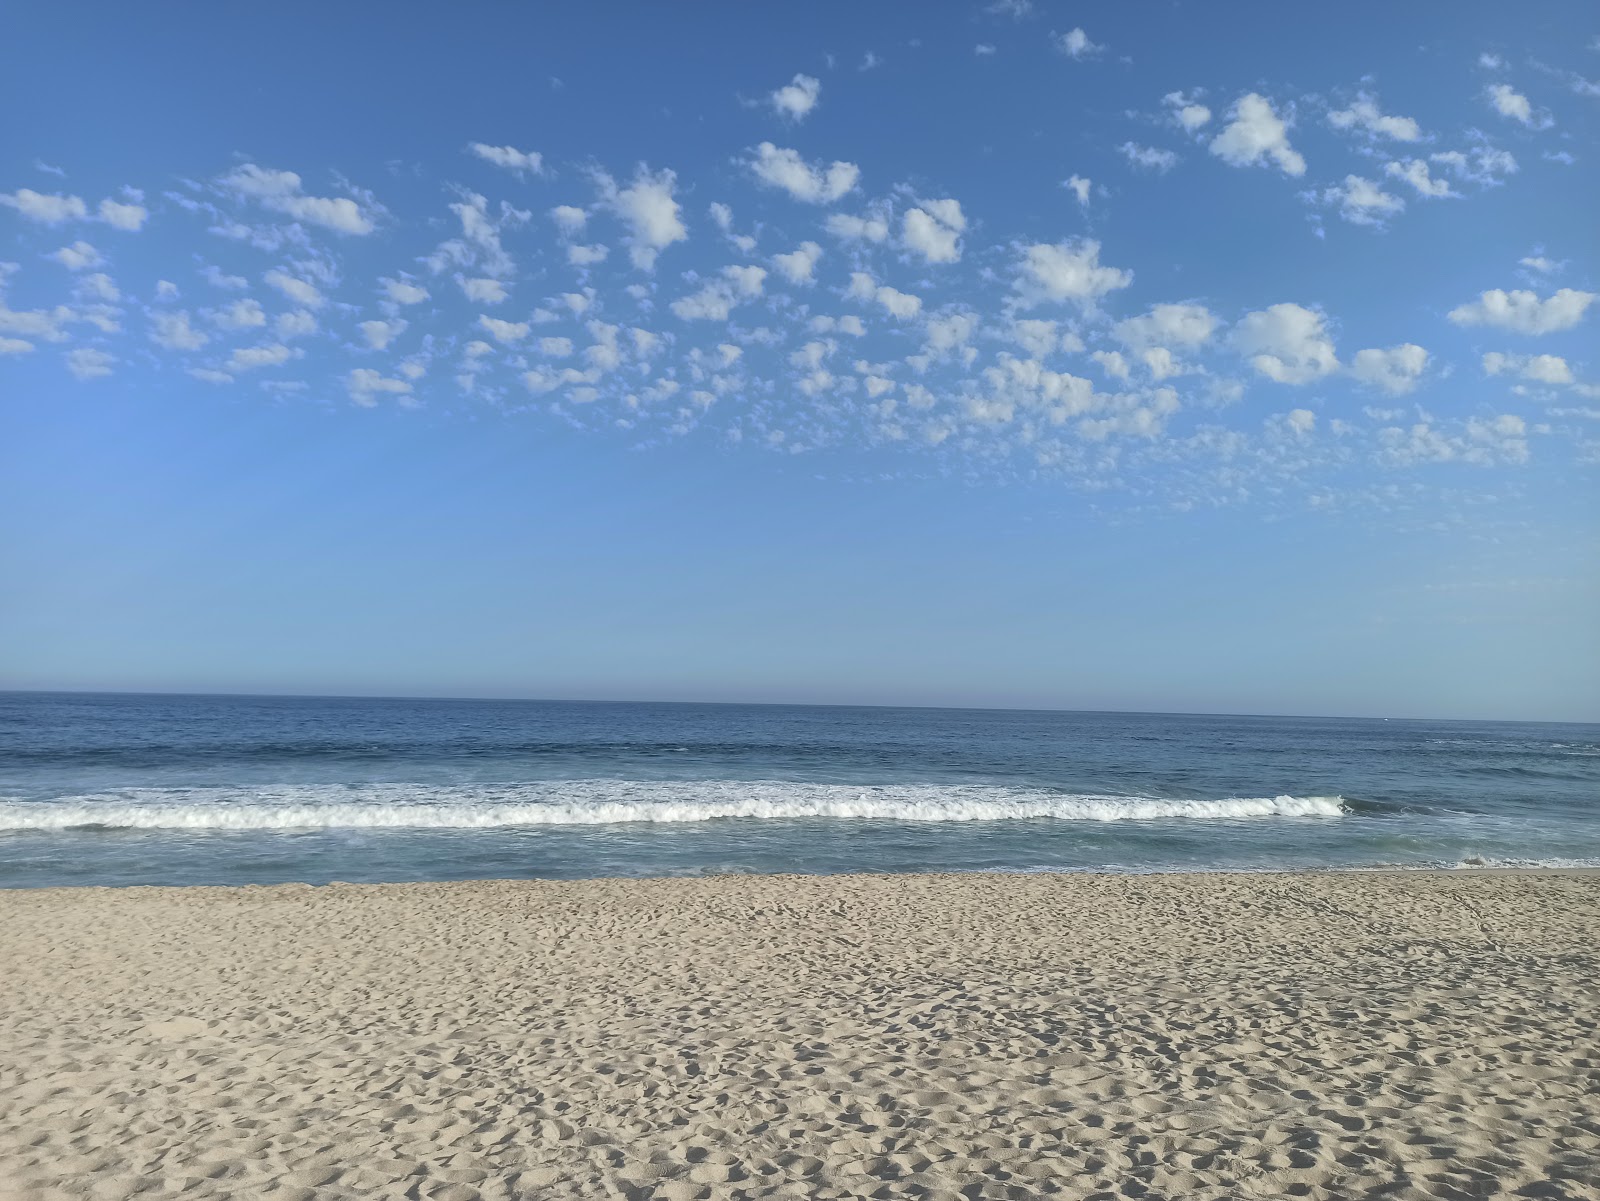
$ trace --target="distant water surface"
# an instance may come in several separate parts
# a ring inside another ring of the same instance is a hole
[[[0,886],[252,883],[714,874],[723,872],[1142,871],[1529,865],[1600,866],[1600,726],[947,709],[0,693]]]

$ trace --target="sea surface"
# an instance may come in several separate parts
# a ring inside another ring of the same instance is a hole
[[[978,871],[1157,871],[1600,865],[1600,725],[897,708],[0,693],[0,886],[197,884],[783,873]]]

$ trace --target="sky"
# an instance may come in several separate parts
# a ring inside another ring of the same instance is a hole
[[[1013,0],[997,4],[141,6],[69,3],[10,7],[0,67],[0,687],[954,705],[1600,721],[1600,221],[1600,19],[1589,3],[1350,5],[1071,4]]]

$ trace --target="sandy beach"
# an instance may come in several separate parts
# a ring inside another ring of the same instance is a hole
[[[481,1198],[994,1197],[1600,1198],[1600,873],[1482,871],[1281,875],[768,877],[307,887],[8,891],[0,900],[0,1198]]]

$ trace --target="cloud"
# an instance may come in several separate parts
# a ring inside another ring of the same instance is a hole
[[[98,216],[101,221],[118,229],[130,232],[138,231],[148,217],[148,210],[138,203],[123,203],[107,198],[100,201],[98,208]]]
[[[487,304],[501,303],[508,298],[509,292],[505,284],[498,280],[484,277],[478,278],[470,278],[459,275],[457,282],[463,293],[468,299],[476,303]]]
[[[1022,248],[1022,258],[1013,284],[1024,307],[1050,302],[1073,302],[1085,308],[1091,308],[1101,295],[1129,286],[1133,277],[1131,271],[1099,265],[1100,242],[1081,239],[1054,244],[1033,244]]]
[[[1322,313],[1292,303],[1279,303],[1264,310],[1248,313],[1235,327],[1231,336],[1234,346],[1248,357],[1258,373],[1279,383],[1298,385],[1308,383],[1327,375],[1338,367],[1334,346],[1326,331]]]
[[[609,248],[603,245],[570,245],[567,250],[567,259],[569,264],[578,267],[589,267],[604,261],[609,255]]]
[[[1486,375],[1513,374],[1533,382],[1551,385],[1572,385],[1578,382],[1565,358],[1547,354],[1523,356],[1492,352],[1482,355],[1482,367]]]
[[[192,351],[200,349],[209,341],[209,336],[191,327],[189,313],[180,311],[171,313],[157,313],[153,315],[149,337],[151,341],[166,349],[178,351]]]
[[[111,365],[117,361],[112,355],[98,349],[86,347],[82,347],[69,351],[64,357],[69,371],[77,380],[84,381],[109,376],[111,372]]]
[[[819,103],[821,83],[817,78],[797,73],[791,83],[779,88],[770,94],[769,101],[779,115],[793,121],[802,121]]]
[[[1286,415],[1285,423],[1290,430],[1297,435],[1303,436],[1308,435],[1314,431],[1316,419],[1314,413],[1305,409],[1293,409]]]
[[[1560,271],[1564,264],[1541,255],[1523,257],[1518,261],[1520,265],[1542,274],[1551,274]]]
[[[751,266],[728,266],[723,269],[722,278],[708,282],[700,291],[674,301],[670,306],[672,312],[681,320],[726,320],[736,306],[761,294],[767,272],[762,268]]]
[[[1073,192],[1080,206],[1085,207],[1089,204],[1092,184],[1090,179],[1074,174],[1061,185]]]
[[[1459,196],[1451,188],[1448,181],[1442,178],[1435,179],[1431,175],[1428,163],[1420,159],[1409,159],[1402,162],[1391,161],[1385,165],[1385,173],[1392,178],[1400,179],[1411,185],[1420,196],[1431,198],[1442,198]]]
[[[837,214],[830,215],[824,225],[829,233],[845,241],[865,241],[875,243],[883,243],[889,237],[889,224],[887,216],[881,213],[870,213],[864,216]]]
[[[791,284],[807,284],[813,282],[815,266],[822,254],[822,248],[815,242],[805,241],[792,252],[776,255],[770,260],[772,264]]]
[[[1352,174],[1346,176],[1342,184],[1330,187],[1315,195],[1324,203],[1338,205],[1341,218],[1353,224],[1381,227],[1387,219],[1405,209],[1404,200],[1382,190],[1380,185],[1363,177]]]
[[[1192,350],[1208,342],[1221,322],[1203,305],[1191,303],[1163,303],[1155,305],[1143,316],[1126,319],[1113,326],[1112,335],[1126,346],[1136,350],[1177,347]]]
[[[979,43],[974,46],[974,54],[979,57],[987,57],[992,56],[997,53],[997,49],[994,45],[986,43]]]
[[[1518,164],[1511,153],[1481,142],[1469,152],[1449,151],[1435,153],[1429,156],[1429,161],[1449,169],[1460,179],[1486,187],[1500,184],[1502,176],[1518,172]]]
[[[824,168],[806,163],[796,150],[781,149],[769,142],[762,142],[756,147],[755,156],[747,165],[762,184],[783,189],[794,199],[805,203],[822,204],[832,203],[854,189],[860,177],[859,167],[852,163],[836,161]]]
[[[424,302],[431,297],[427,289],[410,281],[382,278],[380,281],[384,287],[386,298],[396,304],[412,305]]]
[[[1414,391],[1429,361],[1429,353],[1418,345],[1407,343],[1384,349],[1365,349],[1357,352],[1351,361],[1350,372],[1358,381],[1392,395],[1401,395]]]
[[[104,262],[103,256],[90,244],[82,240],[74,242],[71,246],[61,247],[50,256],[71,271],[79,271],[101,266]]]
[[[319,308],[325,303],[325,299],[319,290],[310,282],[290,275],[279,269],[273,269],[264,276],[265,282],[276,288],[296,304],[309,308]]]
[[[675,173],[666,169],[653,173],[641,165],[631,186],[619,191],[608,176],[599,176],[604,203],[629,227],[628,241],[631,262],[640,270],[652,270],[659,252],[674,243],[688,239],[688,231],[680,216],[680,207],[673,195],[676,179]]]
[[[214,323],[225,329],[240,329],[262,327],[268,322],[265,312],[260,304],[252,298],[245,298],[237,301],[225,308],[209,314]]]
[[[1179,162],[1179,156],[1172,151],[1145,146],[1129,141],[1122,144],[1118,149],[1133,166],[1164,173],[1173,168]]]
[[[385,377],[378,371],[368,368],[356,368],[349,373],[346,380],[348,392],[353,402],[363,407],[372,407],[378,403],[382,395],[410,396],[413,386],[405,380]]]
[[[1172,112],[1174,118],[1186,132],[1193,133],[1209,122],[1213,115],[1211,109],[1195,99],[1188,98],[1182,92],[1170,92],[1163,97],[1163,102]]]
[[[286,339],[310,335],[317,331],[318,323],[315,315],[305,309],[300,309],[279,314],[274,323],[274,329],[280,339]],[[396,323],[403,327],[405,323],[397,319]]]
[[[331,198],[308,196],[301,192],[301,177],[293,172],[266,169],[247,162],[219,180],[221,186],[241,196],[254,199],[264,207],[302,221],[325,227],[343,234],[364,235],[371,233],[375,227],[374,222],[355,201],[345,197]]]
[[[485,315],[480,315],[478,322],[479,326],[488,332],[496,341],[506,345],[514,344],[526,337],[530,331],[530,325],[526,322],[516,323],[498,319]]]
[[[953,199],[920,201],[920,206],[910,209],[903,217],[902,246],[919,255],[928,263],[949,263],[958,261],[961,256],[960,234],[966,229],[966,220],[957,201]]]
[[[1074,60],[1078,60],[1096,55],[1106,48],[1102,45],[1093,43],[1081,27],[1076,27],[1064,34],[1053,34],[1052,38],[1057,49],[1066,56]]]
[[[1527,127],[1538,129],[1546,128],[1553,123],[1548,114],[1542,112],[1536,113],[1527,97],[1505,84],[1494,84],[1487,89],[1488,100],[1496,112]]]
[[[1477,301],[1456,307],[1447,314],[1449,320],[1459,325],[1488,325],[1530,335],[1536,335],[1564,331],[1577,325],[1596,295],[1564,287],[1542,302],[1534,292],[1523,290],[1506,291],[1495,289],[1481,293]]]
[[[901,320],[906,320],[916,316],[921,311],[922,303],[920,298],[886,285],[879,285],[871,274],[864,272],[852,272],[850,285],[846,292],[846,297],[875,302],[882,306],[891,316]]]
[[[571,338],[556,336],[540,338],[538,345],[540,353],[553,357],[570,357],[575,349]]]
[[[25,187],[12,194],[0,194],[0,203],[12,208],[31,220],[50,225],[87,218],[87,207],[81,197],[58,194],[41,194]]]
[[[227,368],[234,372],[251,370],[281,365],[289,361],[296,354],[291,348],[281,343],[274,343],[251,347],[234,349],[227,363]]]
[[[468,151],[479,158],[521,176],[528,173],[538,175],[543,173],[542,156],[539,152],[524,152],[510,146],[494,146],[479,142],[469,143]]]
[[[359,328],[369,348],[376,350],[386,350],[391,342],[407,328],[407,321],[396,318],[391,320],[370,320],[360,323]]]
[[[570,237],[581,233],[587,222],[588,214],[584,209],[569,205],[561,205],[550,209],[549,215],[562,235]]]
[[[1331,111],[1328,115],[1329,124],[1338,130],[1363,132],[1371,136],[1406,142],[1421,141],[1422,132],[1418,122],[1411,118],[1382,114],[1375,96],[1362,91],[1348,109]]]
[[[0,356],[9,355],[16,355],[30,352],[35,349],[34,345],[26,340],[7,337],[0,337]]]
[[[1305,160],[1288,142],[1286,122],[1277,115],[1269,101],[1258,93],[1248,93],[1238,99],[1229,112],[1229,123],[1209,145],[1210,152],[1231,165],[1240,167],[1257,165],[1268,159],[1287,175],[1297,178],[1306,171]]]

